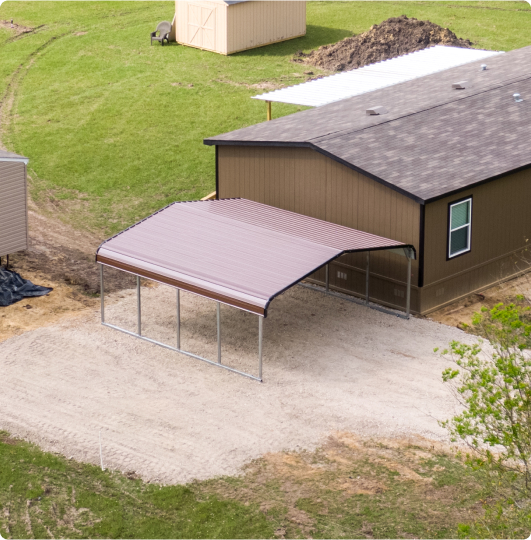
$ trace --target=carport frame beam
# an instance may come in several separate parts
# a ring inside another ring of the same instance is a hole
[[[135,274],[137,278],[137,328],[138,332],[133,332],[105,322],[104,287],[104,264],[98,263],[100,266],[100,286],[101,308],[101,323],[102,325],[162,347],[191,357],[205,362],[259,382],[263,382],[262,375],[263,330],[263,321],[264,317],[258,315],[259,325],[259,375],[258,377],[221,364],[221,336],[220,313],[220,302],[217,303],[218,355],[218,361],[215,362],[180,348],[180,289],[177,288],[177,306],[176,310],[177,316],[177,348],[141,335],[141,313],[140,276]]]

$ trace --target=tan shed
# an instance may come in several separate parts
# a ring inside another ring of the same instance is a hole
[[[176,11],[172,27],[172,38],[179,43],[186,45],[227,55],[234,53],[306,35],[306,1],[288,1],[276,0],[270,1],[224,0],[197,1],[191,0],[176,0]]]
[[[26,167],[29,159],[13,153],[0,150],[0,257],[19,251],[27,249],[28,245],[27,195],[27,178]]]

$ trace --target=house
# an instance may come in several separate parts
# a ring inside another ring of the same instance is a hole
[[[216,146],[216,189],[218,198],[241,197],[401,241],[416,247],[418,258],[412,265],[411,311],[424,314],[525,271],[531,255],[526,252],[531,231],[531,46],[489,58],[486,67],[477,61],[327,105],[206,139],[204,144]],[[371,254],[371,300],[393,307],[403,307],[405,291],[404,260],[385,253]],[[365,260],[362,254],[346,254],[331,265],[330,288],[356,295],[363,295]],[[324,282],[323,269],[312,276],[313,281]]]
[[[231,0],[176,0],[176,9],[170,39],[185,45],[216,52],[226,55],[306,35],[306,2],[277,0],[267,1]]]
[[[27,174],[26,167],[29,160],[22,156],[0,149],[0,258],[18,251],[27,250],[28,244]]]

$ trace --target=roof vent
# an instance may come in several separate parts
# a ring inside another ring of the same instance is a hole
[[[481,64],[480,68],[481,70],[482,71],[488,70],[487,69],[487,65],[485,64]]]
[[[453,83],[452,86],[453,89],[465,89],[467,86],[467,81],[461,81],[459,82]]]
[[[374,106],[366,109],[366,114],[367,116],[376,115],[381,115],[387,113],[388,111],[385,107],[381,106]]]
[[[518,103],[523,101],[523,99],[519,93],[514,93],[513,96],[515,102]]]

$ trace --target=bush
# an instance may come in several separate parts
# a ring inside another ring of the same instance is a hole
[[[473,324],[478,334],[487,340],[480,339],[472,345],[454,341],[442,352],[443,356],[451,358],[456,366],[443,371],[443,380],[450,385],[455,396],[462,407],[463,412],[440,424],[449,430],[453,441],[461,440],[467,444],[471,451],[467,456],[467,463],[475,469],[484,471],[491,503],[485,515],[501,523],[506,521],[509,513],[516,519],[529,525],[531,521],[531,355],[529,350],[531,342],[530,308],[516,302],[507,305],[499,304],[490,310],[484,309],[474,317]],[[488,530],[476,527],[476,532]]]

